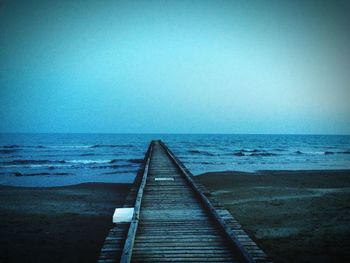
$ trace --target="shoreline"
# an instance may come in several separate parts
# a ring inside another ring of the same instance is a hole
[[[210,191],[211,195],[225,206],[239,222],[251,237],[276,263],[307,262],[350,262],[350,174],[350,170],[306,170],[302,171],[260,171],[255,173],[237,172],[217,172],[202,174],[194,178],[204,185]]]
[[[233,171],[221,172],[212,172],[193,177],[207,187],[213,197],[222,203],[242,225],[245,230],[276,263],[305,262],[341,262],[350,261],[350,213],[350,170],[310,170],[296,171],[261,171],[254,173]],[[112,224],[111,218],[115,207],[122,206],[132,184],[98,183],[84,183],[75,185],[52,187],[42,187],[0,186],[0,243],[2,250],[0,262],[21,262],[25,257],[27,262],[70,262],[74,261],[95,262],[105,238]]]
[[[18,188],[19,191],[19,189],[34,190],[57,190],[61,189],[78,188],[84,188],[105,186],[116,185],[125,186],[129,186],[133,183],[126,183],[122,182],[118,183],[100,182],[85,182],[81,183],[68,185],[52,186],[37,186],[39,187],[31,186],[20,186],[12,185],[0,184],[0,190],[7,189],[14,189]]]

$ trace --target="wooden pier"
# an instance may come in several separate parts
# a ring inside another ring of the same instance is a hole
[[[190,172],[161,141],[152,141],[145,156],[144,162],[141,167],[125,203],[124,207],[134,207],[134,214],[131,223],[124,223],[116,224],[107,237],[100,255],[99,262],[244,262],[271,262],[266,255],[248,236],[230,213],[211,197],[204,187],[194,181]]]

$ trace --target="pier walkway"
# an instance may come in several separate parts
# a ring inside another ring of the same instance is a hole
[[[205,188],[194,181],[191,174],[166,146],[160,141],[152,141],[147,152],[143,163],[133,185],[124,207],[134,207],[134,214],[131,223],[121,223],[112,228],[101,251],[99,262],[270,262],[263,251],[248,237],[239,224],[226,209],[210,197]]]

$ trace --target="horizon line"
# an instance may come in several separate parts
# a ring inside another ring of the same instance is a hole
[[[160,132],[138,132],[140,133],[134,132],[0,132],[0,134],[4,135],[7,134],[96,134],[103,134],[108,135],[106,134],[113,135],[111,134],[118,135],[299,135],[320,136],[326,136],[324,135],[333,136],[350,136],[350,133],[182,133],[174,132],[176,133]]]

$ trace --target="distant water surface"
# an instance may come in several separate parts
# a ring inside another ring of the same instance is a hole
[[[225,171],[229,170],[242,171],[273,170],[341,169],[350,169],[350,136],[306,135],[199,135],[105,134],[0,134],[0,184],[20,186],[54,186],[67,185],[88,182],[119,182],[123,183],[132,182],[147,149],[150,139],[162,139],[195,175],[210,171]]]

